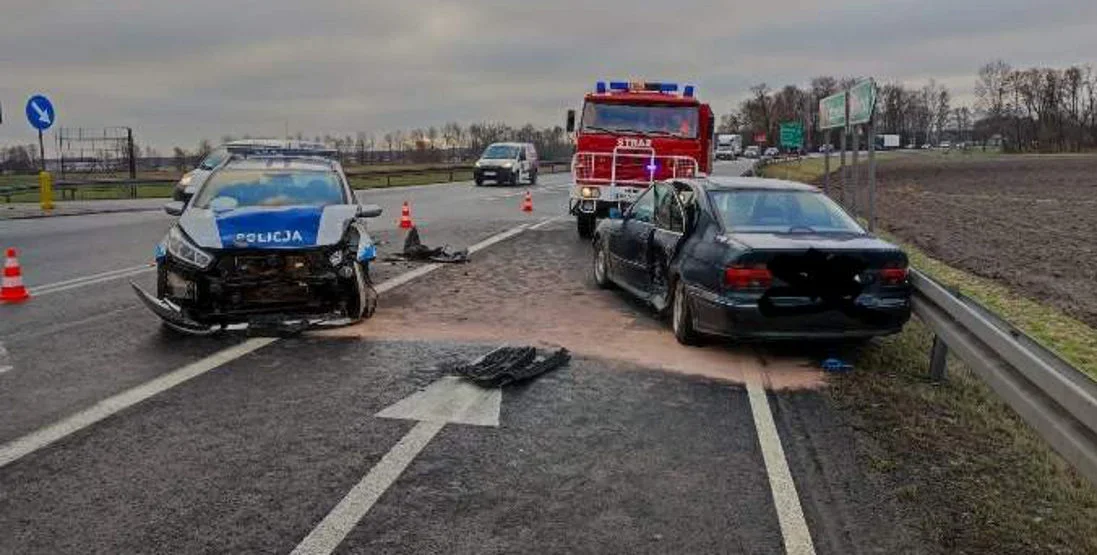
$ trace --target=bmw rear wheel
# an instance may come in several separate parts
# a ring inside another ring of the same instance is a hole
[[[676,338],[679,343],[685,345],[697,345],[700,341],[699,335],[694,328],[686,291],[680,278],[676,283],[675,291],[672,306],[672,327]]]

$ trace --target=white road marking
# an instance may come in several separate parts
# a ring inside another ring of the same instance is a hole
[[[382,418],[455,423],[482,426],[498,427],[502,396],[500,389],[486,389],[455,376],[446,376],[420,391],[379,412],[376,416]]]
[[[11,363],[11,359],[9,354],[1,341],[0,344],[0,374],[5,373],[14,369],[14,367]]]
[[[91,425],[156,395],[276,341],[276,338],[252,338],[242,343],[219,352],[138,386],[100,401],[91,407],[15,440],[0,447],[0,468]]]
[[[783,538],[786,553],[790,555],[814,555],[815,551],[811,537],[773,418],[765,391],[762,385],[753,380],[748,380],[747,391],[753,417]]]
[[[155,270],[155,264],[150,263],[139,266],[110,271],[34,287],[29,289],[32,296],[40,296],[85,286],[137,275]]]
[[[446,424],[442,422],[422,421],[414,426],[370,471],[310,533],[293,551],[291,555],[326,555],[332,553],[345,537],[422,450]]]
[[[546,226],[565,217],[565,215],[559,215],[542,221],[529,227],[528,230],[536,230]]]
[[[379,412],[376,416],[382,418],[408,419],[419,421],[347,494],[303,540],[293,551],[292,555],[326,555],[331,554],[423,449],[447,423],[454,423],[498,427],[501,402],[501,391],[497,389],[486,390],[457,377],[449,376]]]
[[[205,358],[101,401],[89,408],[0,446],[0,468],[91,425],[156,395],[232,361],[278,340],[277,338],[253,338],[218,352]],[[430,264],[400,275],[381,283],[376,287],[379,292],[390,290],[437,269],[440,264]],[[480,250],[520,233],[528,228],[525,224],[491,237],[471,247],[470,252]],[[82,286],[86,281],[71,280],[54,284],[47,292],[78,283]],[[97,279],[114,279],[113,274],[104,278],[101,273]],[[131,268],[120,271],[136,270]],[[88,276],[85,280],[96,276]]]

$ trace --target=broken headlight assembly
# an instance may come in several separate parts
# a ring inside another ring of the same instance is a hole
[[[179,228],[175,225],[168,233],[166,240],[168,252],[176,259],[186,264],[202,270],[208,268],[214,260],[213,256],[203,251],[191,242]]]

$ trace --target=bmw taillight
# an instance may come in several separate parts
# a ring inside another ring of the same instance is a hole
[[[725,268],[724,281],[725,286],[731,289],[738,290],[746,290],[767,289],[772,283],[772,275],[765,265],[733,265]]]
[[[890,264],[879,271],[881,285],[890,286],[895,286],[907,283],[909,271],[906,266],[899,266],[896,264]]]

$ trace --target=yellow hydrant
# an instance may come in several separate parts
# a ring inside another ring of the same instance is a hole
[[[45,170],[39,173],[40,195],[40,206],[42,210],[53,210],[52,186],[53,184],[51,174]]]

